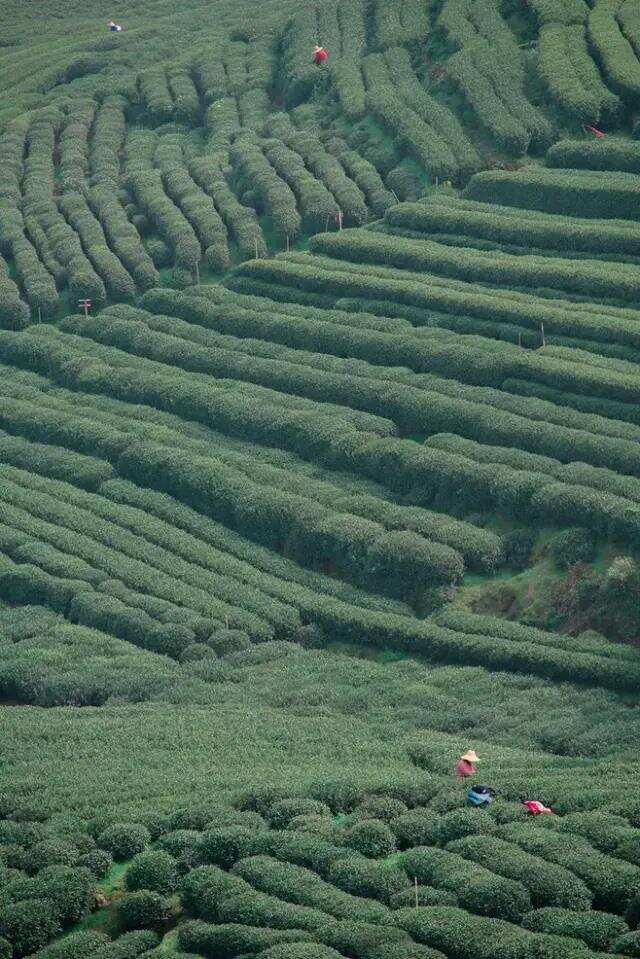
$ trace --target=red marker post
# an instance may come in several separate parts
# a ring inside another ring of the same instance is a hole
[[[78,305],[83,307],[84,311],[85,317],[88,318],[89,312],[90,307],[91,309],[92,301],[89,299],[80,299]]]

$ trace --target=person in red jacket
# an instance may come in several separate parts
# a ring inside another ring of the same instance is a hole
[[[328,53],[323,46],[315,44],[314,48],[314,52],[313,61],[316,65],[320,66],[327,61],[328,57]]]
[[[475,763],[479,762],[479,758],[474,750],[469,750],[461,756],[455,768],[455,775],[457,780],[463,780],[475,774]]]

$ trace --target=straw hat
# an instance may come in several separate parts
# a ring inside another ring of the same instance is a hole
[[[460,759],[471,763],[480,761],[479,758],[474,750],[469,750],[461,756]]]

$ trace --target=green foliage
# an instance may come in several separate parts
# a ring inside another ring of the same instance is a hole
[[[577,527],[565,530],[555,535],[549,544],[550,553],[555,563],[561,568],[567,568],[578,563],[587,563],[594,559],[595,551],[595,545],[594,540],[589,530]]]
[[[110,869],[113,863],[113,859],[110,853],[100,849],[94,849],[78,857],[77,864],[80,867],[87,868],[94,876],[97,879],[103,878]]]
[[[272,829],[285,829],[294,817],[312,815],[326,816],[330,814],[330,809],[326,804],[312,799],[296,799],[282,800],[275,803],[268,811],[267,817]]]
[[[393,904],[395,898],[406,890],[410,881],[405,871],[397,866],[355,855],[337,859],[328,869],[328,878],[336,887],[356,896],[375,899],[387,904]]]
[[[239,861],[233,868],[232,873],[241,877],[254,888],[271,896],[277,896],[287,901],[321,910],[338,919],[352,919],[362,922],[383,922],[388,919],[386,907],[372,900],[360,899],[338,889],[315,875],[312,871],[299,866],[279,861],[266,856],[257,856]]]
[[[417,884],[403,889],[394,894],[391,898],[390,904],[393,909],[401,909],[419,906],[457,906],[458,898],[455,892],[444,889]]]
[[[594,896],[594,905],[599,909],[623,912],[634,893],[640,873],[640,869],[628,863],[615,859],[597,851],[587,840],[577,835],[563,834],[549,829],[539,830],[528,824],[509,824],[501,828],[501,835],[521,846],[523,850],[552,862],[569,868],[587,884]]]
[[[522,921],[522,926],[535,932],[550,933],[580,939],[592,950],[607,951],[619,937],[627,931],[626,923],[618,916],[593,910],[586,913],[578,913],[574,911],[551,907],[532,911]]]
[[[211,959],[233,959],[240,954],[255,954],[280,943],[301,942],[310,940],[312,936],[301,930],[282,930],[253,927],[241,924],[213,925],[197,921],[190,921],[179,926],[178,941],[181,948],[188,949],[197,949],[199,953]]]
[[[523,884],[495,874],[476,863],[471,862],[454,853],[433,848],[419,847],[402,854],[402,863],[410,878],[417,878],[418,882],[444,889],[457,895],[460,905],[472,912],[518,922],[531,906],[529,895]]]
[[[144,826],[134,823],[115,823],[104,830],[97,838],[98,846],[111,854],[115,860],[120,861],[127,860],[139,853],[147,846],[150,840],[150,834]]]
[[[19,959],[37,950],[56,936],[61,931],[61,925],[53,913],[50,902],[46,899],[33,898],[14,903],[5,904],[0,909],[0,935],[10,942],[15,956]]]
[[[135,856],[126,871],[124,879],[125,888],[130,891],[149,889],[162,894],[170,894],[177,886],[177,877],[175,861],[166,851],[158,850],[152,850]]]
[[[616,939],[611,945],[609,951],[621,954],[631,957],[640,956],[640,933],[636,932],[627,932]]]
[[[346,843],[352,849],[370,858],[382,858],[393,853],[396,849],[394,834],[384,822],[376,819],[362,819],[349,828]]]
[[[139,890],[134,892],[127,893],[118,900],[115,911],[118,922],[124,930],[136,930],[140,929],[157,930],[163,927],[166,920],[168,909],[168,901],[158,893],[148,890]]]
[[[105,934],[97,932],[75,932],[43,948],[36,953],[37,959],[83,959],[90,956],[100,956],[101,950],[108,947],[109,940]]]
[[[399,910],[396,914],[398,923],[420,942],[442,950],[449,955],[455,950],[462,959],[506,959],[515,954],[527,959],[538,957],[542,959],[579,959],[585,955],[585,947],[574,940],[547,934],[533,934],[503,920],[474,916],[461,909],[450,907],[418,908]]]
[[[526,888],[536,910],[546,906],[561,907],[581,912],[589,909],[592,901],[592,894],[586,884],[561,863],[554,863],[541,856],[534,855],[501,838],[493,836],[472,836],[452,843],[450,849],[467,859],[471,860],[500,875],[518,882]]]

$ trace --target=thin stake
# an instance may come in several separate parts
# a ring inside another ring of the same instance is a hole
[[[199,262],[196,262],[195,270],[196,274],[196,284],[199,288],[200,284],[200,279]]]
[[[286,236],[286,248],[287,254],[290,250],[290,241],[288,233]]]
[[[257,237],[254,237],[255,257],[257,260],[258,256],[258,244]]]
[[[522,337],[521,332],[519,332],[518,337],[518,343],[519,347],[522,347]]]
[[[41,309],[42,308],[38,307],[38,320],[40,324],[42,321]]]
[[[418,881],[417,877],[418,876],[414,877],[414,887],[415,899],[415,903],[416,909],[418,906]]]
[[[541,321],[540,325],[541,329],[542,341],[542,346],[545,347],[546,345],[545,335],[543,322]]]
[[[328,232],[328,226],[330,218],[329,214],[326,218],[325,229],[324,233]]]

